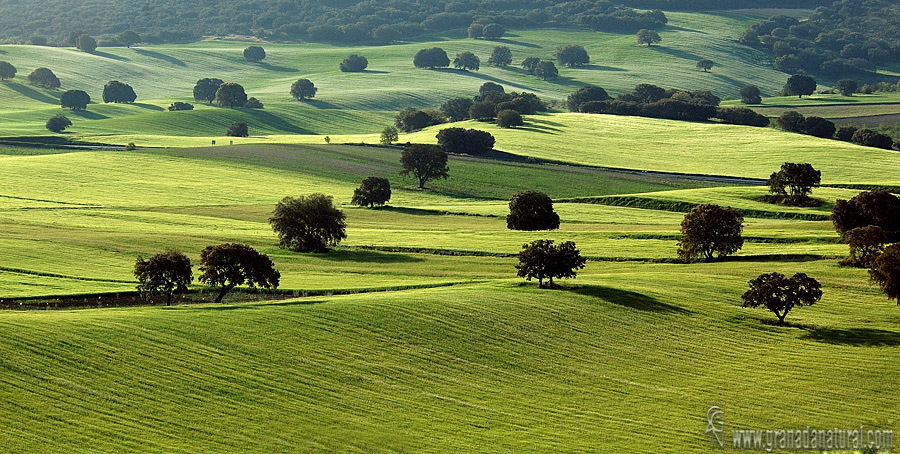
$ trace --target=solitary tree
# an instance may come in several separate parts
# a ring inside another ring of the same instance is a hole
[[[641,29],[636,33],[638,45],[645,44],[650,47],[654,44],[661,42],[662,40],[658,33],[656,31],[647,29]]]
[[[246,122],[241,121],[231,124],[226,132],[226,136],[233,137],[249,137],[249,131],[248,126]]]
[[[387,126],[382,130],[380,139],[380,143],[384,145],[391,145],[391,143],[397,141],[399,138],[399,132],[397,128],[393,126]]]
[[[523,60],[521,65],[523,69],[526,73],[531,75],[535,74],[535,71],[538,65],[542,61],[537,57],[528,57]]]
[[[457,54],[457,55],[453,62],[453,66],[458,69],[465,71],[471,70],[476,71],[480,68],[480,59],[470,51],[465,51]]]
[[[518,111],[510,109],[505,109],[498,112],[496,119],[497,126],[501,128],[513,128],[525,125],[522,116]]]
[[[595,101],[605,101],[611,99],[606,90],[601,87],[588,85],[580,88],[575,92],[568,96],[566,103],[567,108],[572,112],[578,112],[582,104]]]
[[[47,89],[58,89],[61,85],[60,81],[56,75],[48,68],[41,67],[34,70],[28,77],[29,82],[33,85]]]
[[[351,202],[354,205],[372,208],[379,205],[384,205],[390,200],[391,194],[391,189],[389,180],[385,178],[373,177],[367,177],[362,182],[359,188],[355,189]]]
[[[234,108],[238,108],[242,107],[246,104],[248,99],[244,89],[240,84],[228,82],[229,83],[223,83],[217,90],[215,96],[215,104],[220,107]]]
[[[836,87],[841,93],[844,96],[852,96],[856,92],[858,88],[858,84],[855,80],[847,79],[842,79],[837,82]]]
[[[855,267],[868,268],[873,264],[876,257],[884,252],[884,247],[888,240],[887,234],[881,227],[873,225],[855,228],[848,231],[844,234],[843,239],[848,243],[850,251],[848,258],[841,261],[842,265]]]
[[[104,103],[131,103],[135,101],[137,97],[133,89],[130,85],[122,83],[118,81],[110,81],[103,87],[102,98]]]
[[[518,276],[527,280],[538,279],[540,288],[544,287],[543,283],[544,279],[549,279],[548,287],[553,287],[553,278],[575,278],[578,270],[583,269],[587,259],[582,257],[572,241],[567,241],[554,246],[554,240],[537,240],[528,244],[524,244],[523,249],[518,256],[519,262],[516,266]]]
[[[784,163],[779,171],[772,173],[768,182],[769,192],[781,198],[791,205],[796,205],[808,199],[808,195],[814,187],[818,187],[821,181],[821,172],[814,169],[809,163]]]
[[[84,110],[91,101],[90,96],[85,92],[81,90],[68,90],[61,95],[60,100],[61,106],[64,108],[69,108],[76,111],[80,110]]]
[[[495,143],[495,138],[488,132],[475,129],[467,129],[455,127],[453,128],[446,128],[439,131],[436,136],[439,145],[445,152],[458,154],[481,155],[491,151]]]
[[[702,259],[709,261],[716,256],[722,258],[735,252],[743,246],[742,230],[743,226],[743,216],[731,207],[723,208],[714,204],[702,204],[693,208],[684,218],[681,224],[682,237],[679,241],[678,257],[687,262]]]
[[[741,89],[740,93],[741,97],[741,103],[746,104],[762,104],[761,93],[757,86],[750,84]]]
[[[543,192],[527,190],[518,192],[511,197],[509,204],[509,213],[507,217],[507,228],[513,230],[533,231],[540,230],[554,230],[559,228],[560,218],[554,210],[552,200]]]
[[[412,145],[404,149],[401,155],[401,164],[403,169],[399,174],[404,176],[412,174],[418,180],[420,189],[424,189],[426,184],[429,180],[447,178],[449,177],[449,169],[447,166],[448,154],[439,147],[434,145]]]
[[[310,99],[314,97],[317,91],[317,89],[313,83],[308,79],[300,79],[292,84],[290,93],[293,97],[298,100]]]
[[[900,305],[900,243],[888,246],[873,262],[870,270],[869,270],[871,281],[876,284],[884,291],[888,298],[897,300]]]
[[[749,281],[749,290],[742,295],[743,302],[742,307],[764,307],[775,313],[779,320],[779,325],[783,325],[785,316],[792,308],[812,305],[819,301],[822,296],[821,286],[819,282],[803,273],[796,273],[790,279],[781,273],[773,272],[774,273],[763,274],[754,279]]]
[[[136,261],[133,273],[139,282],[137,289],[141,296],[148,300],[156,295],[165,295],[167,307],[171,304],[173,294],[186,292],[193,279],[191,261],[187,256],[177,250],[169,250],[154,255],[147,259],[139,256]]]
[[[266,58],[266,51],[262,47],[258,46],[250,46],[243,50],[243,55],[246,61],[254,63],[257,63],[261,61]]]
[[[280,274],[275,268],[274,264],[266,254],[261,254],[247,244],[228,243],[219,245],[208,246],[201,251],[200,258],[200,282],[213,287],[222,287],[214,301],[218,304],[233,289],[237,286],[246,284],[251,288],[257,287],[269,289],[277,288],[280,280]]]
[[[215,100],[217,92],[220,87],[224,83],[223,80],[215,78],[203,78],[197,82],[193,90],[193,96],[196,101],[204,101],[208,103],[212,103]]]
[[[540,61],[534,70],[534,75],[544,80],[549,80],[558,78],[558,70],[553,62],[549,61]]]
[[[76,38],[75,44],[77,49],[86,52],[94,52],[97,47],[97,41],[89,35],[83,34]]]
[[[697,68],[705,72],[707,72],[712,69],[715,64],[712,60],[707,59],[703,59],[699,61],[698,61],[696,65]]]
[[[298,198],[286,197],[278,203],[269,221],[274,231],[278,234],[280,247],[289,249],[295,252],[327,252],[329,247],[337,245],[340,241],[346,238],[345,214],[333,205],[333,198],[320,193],[315,193],[308,196],[302,196]]]
[[[133,45],[141,42],[142,40],[141,36],[137,33],[131,30],[127,30],[120,33],[117,37],[117,41],[129,48]]]
[[[505,67],[509,66],[512,62],[512,54],[509,48],[505,46],[498,46],[493,49],[491,56],[489,57],[488,64],[492,66],[501,67]]]
[[[785,96],[791,96],[796,95],[800,98],[805,95],[810,95],[815,92],[817,85],[815,80],[811,76],[801,75],[794,75],[789,78],[782,91]]]
[[[361,72],[365,70],[368,65],[368,61],[366,57],[360,56],[356,54],[351,54],[340,63],[339,66],[340,71],[345,72]]]
[[[568,67],[580,67],[588,64],[590,61],[588,54],[583,46],[576,44],[569,44],[558,48],[554,55],[560,65]]]
[[[60,133],[69,127],[72,126],[72,122],[66,117],[60,114],[58,114],[48,119],[45,126],[50,132]]]
[[[0,81],[4,81],[7,79],[11,79],[15,77],[17,70],[13,65],[5,61],[0,61]]]
[[[444,50],[438,47],[419,50],[414,57],[414,66],[418,68],[424,68],[433,69],[436,67],[447,67],[451,64],[449,58]]]

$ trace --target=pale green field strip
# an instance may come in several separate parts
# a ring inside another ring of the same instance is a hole
[[[591,264],[568,291],[540,291],[513,281],[407,292],[312,298],[273,303],[0,314],[0,392],[2,413],[23,416],[10,419],[0,438],[10,450],[50,450],[62,443],[74,450],[257,451],[299,450],[469,452],[636,450],[659,452],[705,452],[709,442],[698,423],[710,405],[726,405],[731,426],[829,426],[844,420],[877,428],[894,424],[883,411],[900,405],[894,350],[900,342],[897,309],[866,286],[862,271],[839,269],[829,261],[782,265],[745,263],[707,265]],[[828,292],[820,304],[792,312],[789,318],[799,327],[779,328],[762,323],[771,315],[737,307],[747,277],[773,268],[785,271],[798,269],[820,278]]]

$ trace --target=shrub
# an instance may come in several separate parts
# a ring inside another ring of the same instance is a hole
[[[835,135],[837,139],[844,141],[851,141],[853,136],[858,129],[857,127],[853,126],[840,126],[837,131]]]
[[[192,104],[184,102],[176,102],[171,104],[168,108],[169,111],[189,111],[194,109],[194,106]]]
[[[244,106],[244,108],[249,109],[262,109],[264,108],[263,103],[256,98],[254,97],[250,97],[247,101]]]

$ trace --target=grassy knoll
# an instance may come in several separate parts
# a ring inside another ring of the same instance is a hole
[[[900,405],[894,350],[900,343],[897,310],[866,286],[861,271],[839,270],[831,261],[776,265],[748,262],[727,267],[631,264],[591,264],[568,291],[542,291],[507,280],[430,290],[304,299],[274,303],[0,314],[0,393],[2,414],[12,414],[0,438],[10,450],[51,450],[63,444],[75,450],[244,451],[500,452],[603,451],[707,452],[709,441],[700,422],[711,404],[724,406],[731,427],[864,425],[889,428],[897,423],[885,411]],[[767,313],[738,308],[737,301],[747,276],[772,269],[803,270],[822,279],[828,292],[820,305],[791,312],[792,327],[771,327]]]

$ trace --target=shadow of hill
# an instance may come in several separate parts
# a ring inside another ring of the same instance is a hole
[[[662,302],[651,296],[625,290],[601,286],[585,286],[571,289],[573,293],[600,299],[618,305],[642,311],[663,313],[680,314],[691,314],[693,312],[681,307]]]
[[[896,332],[878,329],[866,328],[836,329],[832,328],[812,327],[801,337],[805,339],[823,343],[837,345],[860,346],[900,346],[900,333]]]
[[[177,66],[186,66],[185,62],[177,58],[170,56],[154,51],[138,48],[132,48],[137,54],[161,60]]]
[[[13,82],[6,84],[13,90],[20,94],[36,101],[52,104],[59,104],[59,99],[37,90],[28,86]]]

